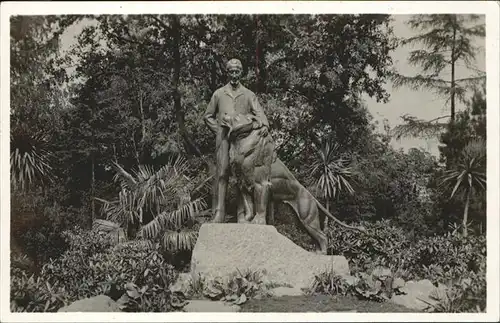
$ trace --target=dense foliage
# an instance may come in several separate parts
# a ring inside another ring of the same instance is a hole
[[[173,307],[170,303],[172,294],[168,288],[177,277],[171,265],[167,264],[158,248],[143,242],[130,242],[112,246],[108,237],[104,234],[98,232],[77,230],[76,232],[66,232],[66,238],[70,248],[61,256],[44,264],[39,275],[35,277],[26,272],[15,267],[11,270],[12,280],[11,305],[15,311],[53,311],[80,299],[100,295],[106,295],[115,300],[122,299],[124,310],[139,311],[169,311]],[[137,303],[132,297],[136,289],[145,295],[141,296],[142,303]],[[137,286],[133,290],[130,286]]]
[[[442,135],[439,159],[420,149],[396,150],[391,146],[391,128],[379,134],[362,96],[386,103],[390,98],[386,83],[394,77],[391,53],[398,46],[389,15],[209,15],[177,16],[173,15],[19,16],[11,19],[11,180],[12,310],[17,311],[55,311],[76,299],[103,294],[119,300],[125,311],[171,311],[183,305],[168,288],[176,275],[175,262],[188,264],[199,226],[210,216],[212,175],[214,168],[214,137],[200,118],[214,90],[226,83],[225,62],[237,56],[244,65],[244,84],[256,93],[268,117],[279,157],[308,189],[336,216],[345,222],[362,223],[370,232],[362,237],[323,221],[330,239],[329,253],[344,254],[359,273],[384,265],[408,279],[428,278],[436,282],[474,282],[458,289],[483,300],[485,289],[485,254],[486,202],[485,185],[486,92],[477,90],[469,100],[465,89],[456,95],[468,108],[457,113]],[[252,273],[241,274],[226,284],[207,282],[209,296],[240,302],[263,285]],[[276,211],[276,229],[310,251],[314,246],[287,205],[280,205]],[[116,245],[103,230],[91,229],[98,219],[109,219],[122,228],[128,241]],[[71,26],[83,27],[66,53],[60,50],[60,36]],[[323,292],[345,293],[346,287],[342,282],[318,285]],[[463,28],[462,59],[473,60],[474,52],[469,50],[468,31]],[[230,187],[228,194],[229,218],[234,212],[234,192]],[[429,69],[443,70],[441,55]],[[444,25],[446,35],[459,25]],[[337,282],[336,278],[326,275],[318,280]],[[442,21],[453,18],[448,16],[430,17]],[[424,58],[413,55],[413,61],[424,62]]]
[[[316,277],[313,291],[323,293],[343,294],[352,293],[363,298],[373,298],[378,301],[386,300],[392,293],[397,292],[397,286],[389,286],[388,294],[384,292],[382,284],[376,288],[372,279],[367,273],[372,273],[379,268],[387,268],[391,273],[391,279],[401,278],[405,281],[428,279],[434,284],[448,286],[447,296],[440,295],[438,306],[434,306],[434,311],[454,312],[475,311],[484,311],[486,306],[486,240],[484,236],[472,236],[466,237],[455,231],[416,240],[406,236],[404,230],[394,226],[386,220],[372,224],[364,223],[369,233],[361,237],[342,228],[330,227],[328,231],[330,242],[329,246],[331,253],[345,255],[349,260],[352,273],[362,281],[356,285],[350,284],[333,274],[328,272]]]

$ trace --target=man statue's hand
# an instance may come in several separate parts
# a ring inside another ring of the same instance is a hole
[[[265,137],[266,136],[268,135],[268,128],[266,125],[265,126],[261,120],[255,117],[253,117],[253,127],[251,128],[255,129],[253,130],[260,129],[260,134]]]
[[[257,129],[261,128],[263,124],[262,123],[258,118],[252,116],[251,118],[253,121],[253,129]]]
[[[260,133],[262,137],[266,137],[268,134],[269,133],[268,128],[267,126],[263,126],[260,131]]]

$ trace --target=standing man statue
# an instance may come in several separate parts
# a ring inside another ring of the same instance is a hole
[[[226,115],[231,115],[235,113],[248,114],[254,115],[256,120],[254,124],[254,129],[263,128],[264,134],[268,132],[269,124],[267,118],[255,94],[240,83],[243,68],[240,60],[234,58],[229,60],[226,66],[230,81],[224,86],[216,90],[213,94],[207,108],[204,116],[204,120],[206,124],[216,136],[216,169],[214,191],[216,198],[213,222],[220,223],[225,222],[226,209],[225,206],[225,201],[229,176],[229,143],[226,132],[226,128],[219,126],[220,121]]]

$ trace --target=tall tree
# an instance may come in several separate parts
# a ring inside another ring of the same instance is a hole
[[[433,136],[442,131],[447,124],[441,120],[448,118],[452,124],[455,120],[457,109],[457,103],[465,103],[468,89],[476,85],[485,78],[485,72],[479,70],[474,67],[475,59],[480,47],[472,45],[476,37],[485,37],[485,26],[480,15],[437,14],[417,15],[411,17],[407,23],[411,28],[420,34],[403,40],[401,45],[422,45],[424,48],[411,51],[408,60],[409,64],[420,67],[423,73],[413,76],[409,76],[398,74],[394,75],[394,87],[407,86],[415,90],[429,90],[438,96],[446,99],[446,104],[449,105],[450,113],[432,120],[421,120],[409,115],[401,117],[407,123],[394,128],[397,137],[406,136]],[[461,64],[473,72],[469,77],[461,78],[457,77],[457,69]]]
[[[267,49],[267,99],[275,105],[268,105],[271,121],[284,132],[275,134],[281,141],[278,147],[281,158],[285,161],[290,161],[301,155],[313,155],[313,151],[304,152],[312,147],[311,142],[317,142],[316,138],[328,134],[355,150],[362,145],[359,139],[366,135],[370,127],[369,115],[360,98],[363,93],[375,98],[379,101],[387,101],[388,94],[383,87],[392,64],[390,53],[395,47],[391,26],[391,18],[387,15],[296,15],[282,17],[276,23],[279,35],[280,42]],[[372,75],[369,70],[376,71]]]
[[[478,232],[483,232],[486,225],[486,191],[481,187],[482,181],[486,179],[486,96],[484,84],[483,88],[475,91],[468,102],[465,110],[458,112],[454,123],[447,126],[446,130],[440,137],[440,153],[441,161],[445,166],[445,173],[437,176],[448,179],[444,183],[458,185],[457,190],[453,194],[449,194],[451,190],[443,190],[438,201],[438,206],[441,210],[441,217],[449,223],[456,223],[461,207],[464,217],[477,223]],[[464,228],[469,224],[463,221]],[[457,194],[461,192],[466,195]]]
[[[11,88],[10,112],[11,116],[11,165],[12,183],[14,188],[26,188],[35,181],[50,178],[52,174],[53,163],[50,142],[52,130],[60,124],[59,116],[62,109],[67,106],[68,93],[64,87],[67,77],[65,71],[58,67],[63,63],[59,54],[59,45],[60,37],[64,30],[79,18],[75,16],[13,16],[11,20],[10,35],[10,48],[11,66],[10,70]]]
[[[295,160],[301,162],[313,155],[303,153],[321,136],[334,133],[335,140],[343,140],[348,147],[363,147],[363,137],[370,132],[369,115],[360,98],[363,92],[380,100],[387,99],[388,94],[383,87],[391,61],[389,53],[394,47],[389,15],[342,15],[336,16],[316,15],[269,15],[265,16],[245,15],[195,15],[183,16],[161,15],[108,16],[94,17],[95,24],[87,27],[79,37],[76,47],[79,59],[76,76],[82,81],[75,91],[75,107],[68,112],[67,151],[80,150],[73,154],[68,154],[69,176],[80,191],[91,191],[91,185],[98,190],[113,176],[109,170],[113,162],[120,163],[126,169],[132,169],[142,164],[161,166],[170,153],[182,153],[186,156],[201,156],[198,166],[189,170],[193,174],[202,172],[203,162],[210,163],[213,152],[213,138],[200,118],[214,90],[226,83],[224,63],[231,57],[240,57],[246,70],[244,84],[256,92],[273,124],[271,131],[279,143],[279,155],[286,163]],[[92,176],[81,175],[95,173],[97,184],[90,185]],[[103,191],[91,194],[106,197]],[[375,75],[368,73],[370,69],[376,71]]]

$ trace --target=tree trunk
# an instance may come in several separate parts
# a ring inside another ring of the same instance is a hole
[[[216,91],[217,89],[217,73],[216,58],[213,56],[212,58],[211,69],[210,88],[212,93]]]
[[[456,49],[455,48],[456,35],[457,29],[456,31],[456,26],[454,26],[453,33],[452,43],[451,54],[451,90],[450,88],[451,94],[450,100],[451,114],[451,122],[454,123],[455,119],[455,88],[456,84],[455,79],[455,66],[456,60],[455,53]]]
[[[174,107],[176,121],[178,125],[180,134],[183,139],[185,147],[188,153],[194,154],[198,157],[202,155],[201,152],[196,144],[190,137],[185,125],[185,116],[182,108],[181,97],[179,89],[180,81],[181,59],[180,55],[181,35],[181,29],[179,17],[174,15],[172,19],[173,45],[173,49],[174,69],[172,87],[173,87]]]
[[[325,215],[324,226],[325,231],[328,227],[329,219],[328,215]],[[326,209],[329,213],[330,211],[330,202],[327,198],[326,203]]]
[[[141,140],[141,153],[143,153],[143,151],[142,151],[144,146],[146,135],[146,128],[144,111],[143,102],[143,94],[141,90],[139,97],[139,104],[141,123],[141,135],[142,133]]]
[[[91,226],[92,228],[95,218],[95,170],[95,155],[96,154],[92,153],[91,162],[91,222]]]
[[[256,86],[257,92],[264,93],[266,92],[266,77],[267,79],[266,71],[265,53],[266,54],[265,42],[261,40],[261,19],[258,14],[256,17],[256,70],[257,82]]]
[[[467,223],[468,221],[468,212],[470,201],[471,190],[469,189],[467,193],[466,201],[464,209],[463,222],[462,224],[463,228],[463,237],[467,237],[468,231]]]

